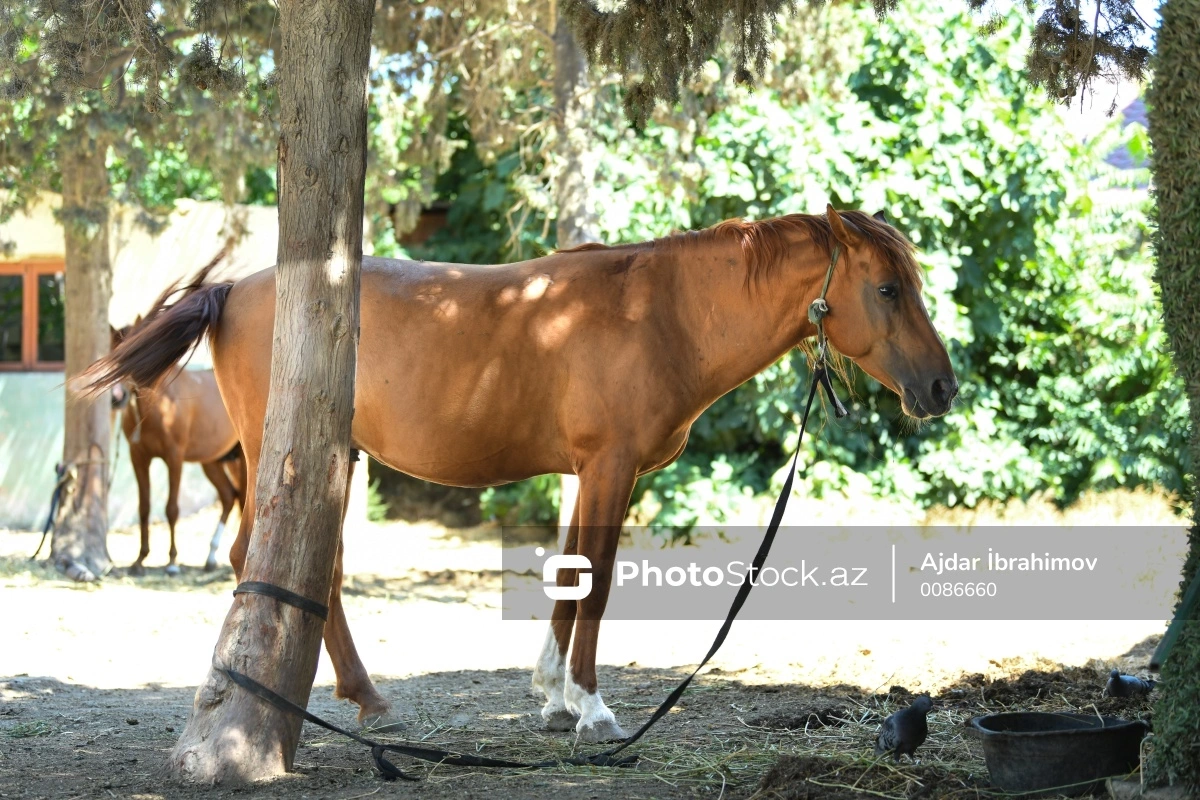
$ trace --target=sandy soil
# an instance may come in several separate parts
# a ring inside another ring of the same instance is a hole
[[[751,795],[775,758],[812,747],[826,729],[790,731],[770,720],[806,718],[804,709],[833,704],[848,718],[829,747],[867,751],[881,715],[890,708],[889,686],[957,697],[965,674],[984,684],[1034,668],[1086,664],[1072,679],[1097,697],[1109,664],[1134,672],[1144,666],[1162,622],[1060,623],[919,623],[745,622],[736,625],[723,650],[680,705],[647,739],[642,763],[627,771],[563,768],[535,773],[478,773],[400,763],[426,779],[420,784],[382,784],[361,748],[307,725],[294,776],[246,789],[197,790],[166,782],[158,770],[186,718],[235,586],[230,567],[208,575],[200,570],[215,517],[212,509],[183,522],[179,546],[185,574],[175,580],[164,576],[166,531],[156,526],[147,578],[110,577],[97,587],[76,587],[22,558],[36,548],[36,534],[0,532],[0,583],[5,611],[0,626],[0,797],[86,797],[291,796],[344,798],[414,794],[437,797],[710,797]],[[545,632],[544,623],[500,620],[500,550],[494,530],[448,531],[435,525],[362,524],[347,533],[347,610],[363,660],[410,725],[409,735],[447,744],[479,742],[488,754],[532,758],[571,752],[574,736],[540,731],[539,702],[529,691],[529,671]],[[607,700],[627,729],[640,723],[707,647],[719,623],[606,622],[600,643],[601,685]],[[323,654],[310,708],[342,725],[352,724],[355,709],[331,698],[332,669]],[[119,565],[131,562],[138,546],[132,531],[114,531],[109,549]],[[959,739],[967,710],[938,722]]]

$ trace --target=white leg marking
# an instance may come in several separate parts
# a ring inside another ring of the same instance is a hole
[[[225,522],[219,522],[216,528],[210,543],[210,549],[206,564],[206,568],[211,569],[216,567],[216,554],[225,529]]]
[[[617,723],[614,715],[605,705],[598,690],[594,693],[587,692],[574,681],[574,677],[568,671],[565,677],[564,696],[567,709],[580,715],[575,729],[581,740],[588,742],[608,742],[628,738]]]
[[[550,730],[569,730],[575,726],[577,715],[568,710],[564,698],[565,659],[560,650],[552,625],[548,631],[541,654],[534,669],[532,684],[534,692],[542,692],[547,700],[541,712],[544,721]]]

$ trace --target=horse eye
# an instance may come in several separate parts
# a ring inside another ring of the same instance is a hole
[[[889,284],[879,287],[879,292],[884,299],[893,300],[897,299],[899,295],[897,287],[893,284]]]

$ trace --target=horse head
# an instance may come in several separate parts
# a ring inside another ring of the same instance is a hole
[[[114,412],[123,410],[129,403],[134,393],[131,387],[119,382],[111,387],[111,405]],[[110,350],[114,350],[136,327],[142,320],[140,314],[134,323],[118,329],[110,324]]]
[[[827,219],[841,252],[826,297],[830,311],[824,323],[830,345],[900,397],[905,414],[920,419],[947,414],[959,388],[945,346],[932,324],[921,294],[921,279],[912,244],[879,214],[872,217],[860,212],[837,212],[829,205]]]

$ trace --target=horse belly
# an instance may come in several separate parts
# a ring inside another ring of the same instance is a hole
[[[489,399],[486,392],[465,396],[451,390],[438,392],[446,384],[432,380],[423,381],[411,391],[380,393],[376,382],[367,373],[360,373],[353,436],[356,443],[378,460],[413,477],[447,485],[477,487],[502,484],[550,472],[571,470],[559,440],[556,421],[547,403],[522,404],[520,398],[504,397]]]

